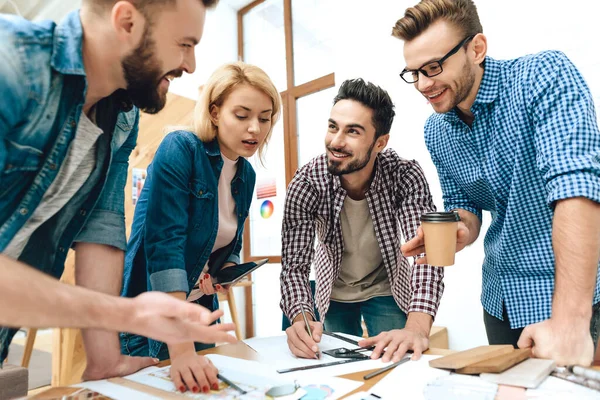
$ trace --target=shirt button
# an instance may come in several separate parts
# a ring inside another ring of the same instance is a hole
[[[53,163],[50,163],[49,168],[49,169],[54,171],[55,170],[57,169],[57,164]]]
[[[28,209],[26,208],[21,208],[19,211],[21,215],[27,215],[28,213]]]
[[[80,211],[80,215],[84,216],[86,215],[86,211],[85,209],[81,209]]]
[[[203,191],[201,190],[197,192],[199,193],[197,194],[202,195],[203,193]]]
[[[59,247],[59,251],[62,253],[66,252],[65,251],[64,247]]]
[[[73,129],[74,128],[76,127],[76,122],[73,120],[71,120],[70,125]]]

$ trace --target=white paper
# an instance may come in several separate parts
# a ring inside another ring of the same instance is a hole
[[[372,388],[369,392],[377,395],[385,399],[396,399],[400,397],[413,400],[425,399],[423,392],[427,384],[433,381],[437,378],[449,375],[448,371],[429,367],[429,361],[440,357],[441,356],[422,355],[418,361],[410,361],[400,365],[395,368],[376,384]]]
[[[99,381],[90,381],[81,383],[73,386],[76,387],[90,389],[116,400],[160,400],[160,398],[132,389],[116,384],[111,383],[105,380],[101,380]]]
[[[600,398],[600,392],[588,388],[562,379],[551,376],[549,376],[535,389],[528,389],[526,392],[526,399],[549,399],[553,400],[564,399],[591,400]]]
[[[343,359],[332,357],[323,353],[324,350],[329,350],[343,347],[349,349],[354,349],[360,347],[343,340],[331,337],[323,334],[319,346],[321,354],[320,360],[312,359],[305,359],[294,356],[289,349],[287,342],[287,337],[284,333],[283,335],[263,338],[253,338],[244,340],[244,342],[258,353],[260,361],[272,365],[275,370],[323,364],[343,360]],[[316,368],[303,371],[298,371],[280,374],[283,376],[293,377],[293,379],[314,376],[326,376],[330,377],[374,369],[381,368],[392,363],[384,363],[380,360],[369,360],[359,361],[327,367]],[[342,335],[357,340],[362,338],[356,338],[350,335]],[[365,355],[370,355],[372,352],[364,352]]]
[[[242,395],[236,390],[225,386],[221,390],[207,394],[186,392],[180,395],[193,399],[219,399],[223,400],[244,399],[265,399],[265,392],[274,386],[289,384],[294,384],[294,378],[277,374],[272,367],[266,364],[218,355],[206,355],[219,370],[221,374],[249,393]],[[301,389],[292,395],[281,398],[287,400],[296,400],[312,393],[315,398],[336,399],[354,390],[363,383],[339,378],[312,377],[308,379],[302,379],[297,381]],[[170,378],[170,366],[165,368],[155,369],[148,372],[135,374],[126,378],[152,387],[174,393],[178,393]]]

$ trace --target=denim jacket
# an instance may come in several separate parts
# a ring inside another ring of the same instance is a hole
[[[58,173],[75,134],[84,102],[87,85],[82,53],[83,33],[78,11],[69,14],[59,26],[49,21],[35,23],[16,16],[0,15],[0,251],[4,250],[15,235],[33,213]],[[125,250],[124,193],[129,156],[136,143],[139,114],[122,89],[95,105],[98,125],[105,132],[98,140],[96,165],[87,181],[59,212],[35,231],[19,259],[55,277],[60,277],[68,250],[75,241],[105,244]],[[4,357],[14,329],[1,328],[0,333],[0,361]]]
[[[130,239],[127,248],[122,296],[132,297],[149,290],[168,292],[190,292],[208,261],[211,274],[225,262],[239,263],[244,223],[249,211],[255,184],[255,173],[249,162],[241,156],[237,164],[237,171],[231,183],[231,193],[236,205],[238,225],[235,237],[229,245],[212,253],[218,230],[218,183],[223,163],[217,139],[207,143],[202,142],[194,133],[186,131],[176,131],[167,135],[160,145],[149,168],[145,183],[136,206]],[[150,354],[155,357],[163,344],[150,340]],[[200,303],[212,309],[212,296],[203,296]]]

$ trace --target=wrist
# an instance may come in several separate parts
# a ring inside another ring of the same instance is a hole
[[[196,353],[194,343],[190,342],[186,342],[188,343],[167,344],[169,352],[169,355],[171,359],[176,358],[184,354],[191,353]]]
[[[405,328],[406,329],[414,330],[422,334],[426,337],[428,337],[430,332],[433,320],[432,316],[428,314],[424,313],[416,312],[409,313]]]

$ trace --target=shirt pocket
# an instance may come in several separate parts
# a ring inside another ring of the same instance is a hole
[[[190,183],[190,210],[189,214],[190,222],[190,226],[193,230],[202,229],[207,229],[210,227],[214,211],[216,198],[213,192],[206,182],[201,180],[193,179]]]
[[[5,140],[7,154],[3,170],[0,176],[0,199],[11,193],[13,197],[17,196],[27,187],[28,187],[40,168],[43,161],[43,152],[33,147],[19,144],[8,140]]]

